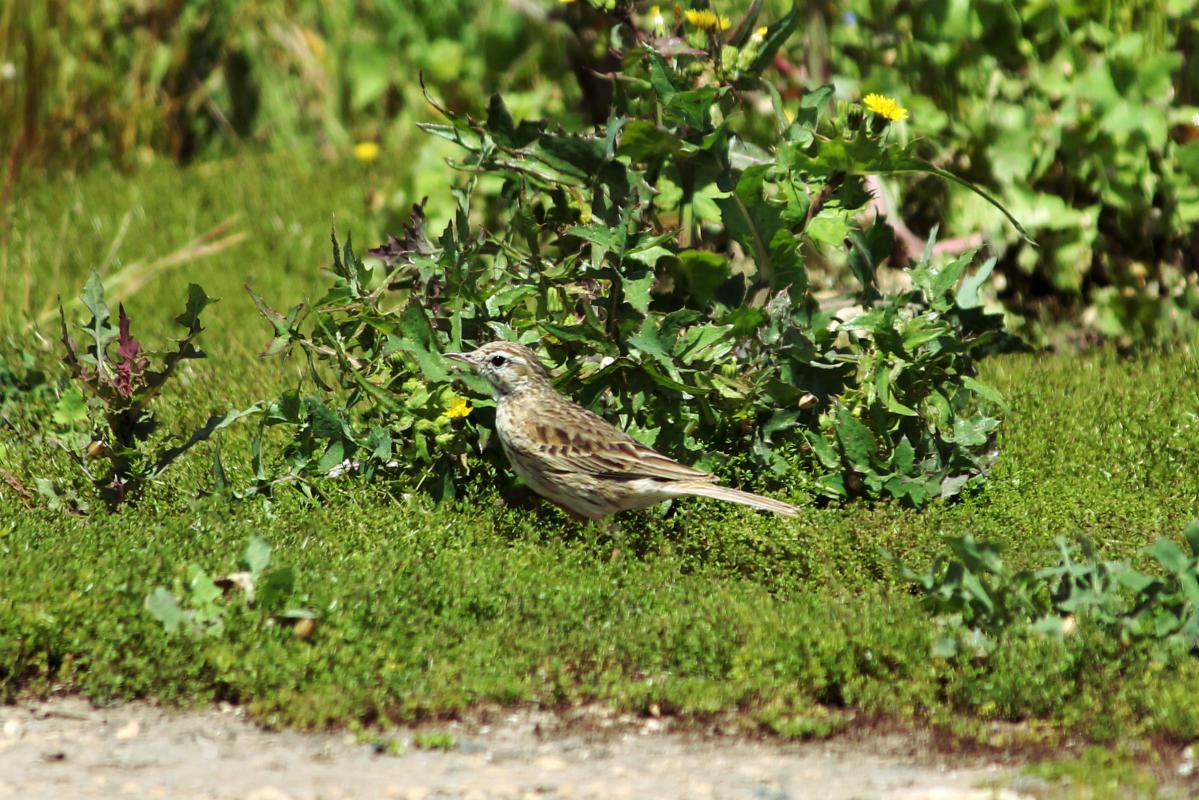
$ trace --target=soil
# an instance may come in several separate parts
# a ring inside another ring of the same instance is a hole
[[[560,713],[529,709],[492,712],[473,720],[394,729],[384,734],[273,732],[247,721],[243,710],[231,706],[184,712],[138,702],[99,708],[79,697],[60,697],[0,706],[0,798],[189,798],[253,800],[306,800],[346,798],[402,798],[420,800],[487,798],[751,798],[757,800],[796,798],[1003,799],[1046,796],[1049,788],[988,754],[944,754],[925,733],[865,731],[818,742],[794,743],[673,730],[670,720],[621,716],[595,707]],[[449,744],[449,749],[428,749],[434,743]]]

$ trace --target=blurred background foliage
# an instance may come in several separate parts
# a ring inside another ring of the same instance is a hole
[[[1067,329],[1081,342],[1098,333],[1128,342],[1170,336],[1199,318],[1199,62],[1192,57],[1199,28],[1199,0],[1090,0],[1060,4],[1035,0],[940,0],[915,4],[894,0],[801,3],[805,20],[775,61],[784,101],[796,108],[805,92],[831,82],[842,100],[877,91],[895,96],[913,113],[898,134],[918,143],[922,156],[990,190],[1015,212],[1040,247],[1028,245],[983,200],[940,181],[915,176],[881,183],[902,242],[918,242],[939,225],[941,240],[985,241],[996,258],[1000,300],[1028,318],[1033,337]],[[483,115],[491,92],[502,91],[514,118],[552,117],[568,128],[604,118],[611,88],[597,75],[611,66],[609,18],[580,3],[531,0],[382,0],[303,2],[294,0],[14,0],[0,5],[0,155],[4,178],[0,207],[14,201],[22,175],[52,175],[110,163],[132,170],[157,159],[191,162],[218,159],[250,150],[287,151],[293,158],[384,158],[363,189],[377,220],[376,238],[426,194],[432,220],[445,220],[453,210],[443,158],[454,154],[452,145],[421,133],[415,123],[437,117],[421,95],[418,75],[453,113]],[[766,0],[763,16],[777,19],[791,6],[786,0]],[[737,20],[749,1],[710,4]]]

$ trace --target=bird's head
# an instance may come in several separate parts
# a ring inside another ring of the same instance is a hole
[[[445,353],[446,358],[464,363],[472,367],[490,382],[495,399],[550,385],[550,376],[530,349],[520,344],[504,341],[496,341],[483,345],[470,353]]]

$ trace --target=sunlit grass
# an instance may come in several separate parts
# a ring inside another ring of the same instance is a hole
[[[824,735],[872,715],[931,721],[986,739],[997,722],[1028,720],[1023,736],[1053,740],[1068,734],[1100,741],[1157,734],[1180,742],[1199,735],[1193,690],[1199,667],[1192,657],[1160,660],[1148,649],[1085,635],[1065,641],[1015,638],[986,659],[929,657],[934,627],[880,553],[883,547],[920,567],[942,550],[942,536],[970,534],[1000,543],[1014,568],[1051,563],[1053,537],[1086,534],[1107,557],[1132,557],[1157,536],[1177,537],[1199,506],[1199,372],[1194,354],[1183,351],[1126,360],[1104,351],[1080,356],[1009,356],[986,363],[984,378],[1005,393],[1011,408],[999,438],[1000,458],[983,493],[916,513],[891,504],[807,507],[796,521],[686,500],[667,516],[625,515],[613,530],[572,527],[557,511],[508,508],[487,488],[450,507],[402,497],[389,485],[329,480],[324,504],[281,490],[269,503],[212,496],[211,445],[201,445],[173,467],[140,504],[121,513],[80,518],[47,512],[0,483],[0,696],[67,687],[99,699],[144,696],[187,705],[222,699],[246,703],[261,720],[305,726],[452,713],[482,702],[556,704],[588,701],[697,717],[728,712],[746,726],[793,735]],[[58,295],[75,296],[93,264],[112,277],[129,264],[154,264],[229,219],[238,241],[161,269],[125,297],[130,315],[152,341],[162,337],[191,280],[223,300],[206,312],[208,360],[190,362],[163,399],[162,428],[181,431],[207,416],[269,396],[300,381],[300,364],[257,357],[269,336],[241,285],[248,282],[279,307],[304,299],[322,284],[331,225],[365,243],[381,236],[366,219],[361,164],[309,164],[271,157],[224,163],[200,170],[155,169],[132,178],[98,173],[62,185],[30,187],[18,209],[2,264],[4,358],[28,349],[57,381],[55,326],[27,327]],[[272,541],[277,563],[296,567],[298,601],[319,614],[314,634],[305,640],[236,603],[220,638],[168,637],[142,606],[148,592],[184,579],[191,563],[216,576],[232,571],[252,533]],[[0,465],[23,486],[76,469],[46,438],[53,395],[18,392],[0,420]],[[223,435],[224,461],[235,487],[249,481],[250,424]]]

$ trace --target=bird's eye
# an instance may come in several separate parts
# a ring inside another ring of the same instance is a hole
[[[503,365],[506,361],[505,357],[501,355],[494,355],[490,360],[491,365],[495,367],[499,367]]]

